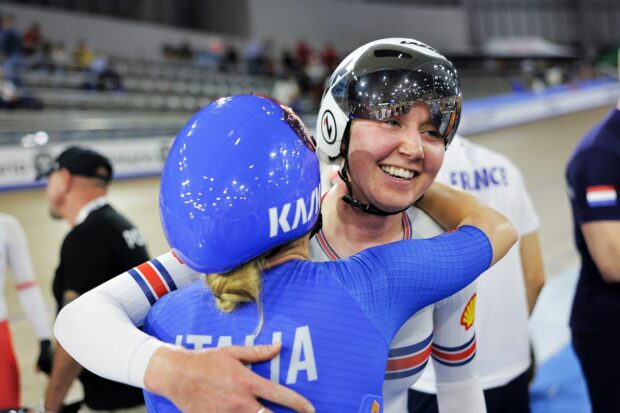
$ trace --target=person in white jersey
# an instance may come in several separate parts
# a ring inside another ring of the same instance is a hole
[[[411,207],[427,190],[440,168],[445,151],[455,133],[460,118],[461,94],[458,76],[451,62],[429,46],[412,39],[394,38],[374,41],[362,46],[346,57],[334,73],[324,96],[318,116],[316,138],[319,153],[323,161],[341,164],[343,180],[325,195],[322,205],[322,227],[311,242],[311,259],[318,260],[344,258],[370,247],[416,236],[430,237],[433,233],[418,233],[412,222],[421,212]],[[221,407],[222,411],[243,411],[240,407],[223,410],[229,404],[218,395],[229,390],[224,385],[235,380],[213,380],[206,361],[202,369],[186,360],[161,360],[159,349],[162,344],[144,340],[139,359],[128,352],[140,343],[129,344],[137,336],[127,319],[140,326],[152,303],[137,295],[131,294],[125,282],[110,283],[106,291],[97,291],[83,296],[81,302],[63,315],[66,320],[57,323],[57,336],[65,348],[85,366],[109,377],[143,387],[154,381],[168,381],[158,386],[177,386],[181,380],[192,381],[178,400],[191,400],[198,391],[215,395],[211,406]],[[481,413],[485,411],[483,394],[474,368],[475,342],[473,308],[475,289],[470,286],[436,306],[425,307],[402,328],[391,347],[384,388],[385,412],[392,412],[402,399],[406,403],[408,389],[420,375],[431,354],[446,362],[439,374],[441,378],[439,397],[442,412]],[[115,365],[125,365],[127,370],[115,373],[109,367],[110,358],[104,360],[89,353],[88,344],[111,339],[127,351],[116,355]],[[195,274],[169,273],[172,282],[150,284],[155,299],[194,280]],[[82,306],[101,311],[100,315],[107,318],[105,326],[83,326],[80,316]],[[257,385],[232,388],[245,398],[248,394],[263,397],[266,388]],[[168,366],[173,363],[185,363],[185,368],[175,376],[153,366]],[[267,394],[278,394],[279,400],[291,402],[293,397],[278,387]],[[81,331],[79,338],[68,334],[68,324],[81,326],[70,331]],[[175,257],[159,257],[162,263],[172,261]],[[194,383],[197,376],[203,377],[202,385]],[[279,217],[280,225],[287,225],[285,217]],[[111,320],[111,311],[121,316]],[[303,407],[303,400],[294,405]]]
[[[477,339],[476,362],[485,396],[487,412],[494,413],[529,412],[528,369],[531,364],[528,333],[528,319],[544,284],[544,272],[538,234],[539,221],[519,170],[510,160],[500,154],[457,135],[451,145],[439,174],[437,180],[474,194],[485,203],[506,215],[519,232],[520,240],[497,265],[483,274],[477,284],[478,290],[475,303]],[[437,412],[435,369],[441,366],[442,361],[434,357],[432,362],[412,389],[409,402],[409,411],[417,413]],[[419,219],[417,223],[421,230],[437,225],[427,220]],[[400,411],[406,411],[406,406],[402,405]]]
[[[4,291],[7,269],[10,269],[21,306],[31,324],[40,343],[40,351],[37,363],[37,369],[47,373],[51,372],[52,351],[49,320],[45,303],[40,290],[37,285],[25,235],[19,222],[12,216],[0,213],[0,291]],[[20,387],[18,366],[15,356],[9,327],[7,306],[3,294],[0,298],[0,410],[20,407]]]

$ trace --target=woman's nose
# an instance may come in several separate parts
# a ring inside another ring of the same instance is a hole
[[[402,140],[398,148],[398,152],[404,156],[413,160],[422,159],[424,158],[424,152],[421,135],[416,129],[414,132],[404,130]]]

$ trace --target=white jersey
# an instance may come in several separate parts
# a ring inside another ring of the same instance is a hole
[[[473,283],[460,292],[437,303],[424,308],[411,317],[401,328],[391,344],[383,388],[384,404],[384,412],[389,413],[403,412],[407,411],[408,390],[420,377],[430,357],[438,363],[438,375],[441,382],[449,383],[466,381],[475,378],[476,373],[473,362],[476,351],[476,343],[473,312],[476,290]],[[428,238],[444,232],[431,218],[417,208],[411,208],[403,216],[403,239]],[[334,260],[339,258],[323,234],[319,232],[310,242],[311,260],[318,261]]]
[[[530,363],[528,332],[528,307],[518,242],[508,254],[480,277],[477,282],[478,292],[475,306],[477,345],[476,363],[483,390],[504,385],[526,370]],[[506,216],[513,224],[521,236],[537,230],[539,222],[531,201],[527,194],[520,171],[504,156],[457,136],[452,142],[437,180],[471,193]],[[420,380],[412,388],[427,393],[436,393],[436,380],[439,381],[439,367],[435,362],[431,368],[427,368]]]
[[[15,218],[6,214],[0,214],[0,291],[4,291],[7,269],[10,269],[21,306],[34,329],[37,337],[41,340],[50,338],[49,322],[45,304],[40,290],[37,286],[32,265],[28,251],[27,241],[21,226]],[[0,322],[7,321],[8,313],[4,295],[0,295]]]

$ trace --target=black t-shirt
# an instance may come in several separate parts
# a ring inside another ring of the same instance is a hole
[[[83,294],[108,280],[149,259],[144,241],[137,229],[125,218],[107,204],[90,213],[86,219],[70,231],[63,242],[60,255],[60,263],[56,271],[53,286],[53,291],[59,310],[62,306],[64,291],[71,290]],[[104,379],[84,369],[79,378],[83,385],[86,405],[95,410],[109,410],[136,406],[144,403],[143,390]],[[92,320],[94,324],[101,320]]]
[[[604,281],[595,263],[590,254],[581,229],[581,225],[588,222],[606,220],[620,221],[620,111],[614,109],[607,118],[588,133],[578,145],[569,162],[566,175],[574,222],[575,241],[582,260],[580,276],[573,304],[570,324],[573,331],[582,334],[620,335],[620,323],[618,319],[620,312],[620,283],[608,283]]]

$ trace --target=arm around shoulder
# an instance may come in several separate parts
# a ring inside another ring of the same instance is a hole
[[[464,192],[439,183],[434,183],[417,205],[442,226],[447,229],[468,225],[476,227],[483,231],[490,241],[493,252],[492,265],[502,258],[516,242],[518,238],[517,231],[507,218],[497,211],[487,206],[473,196]]]

